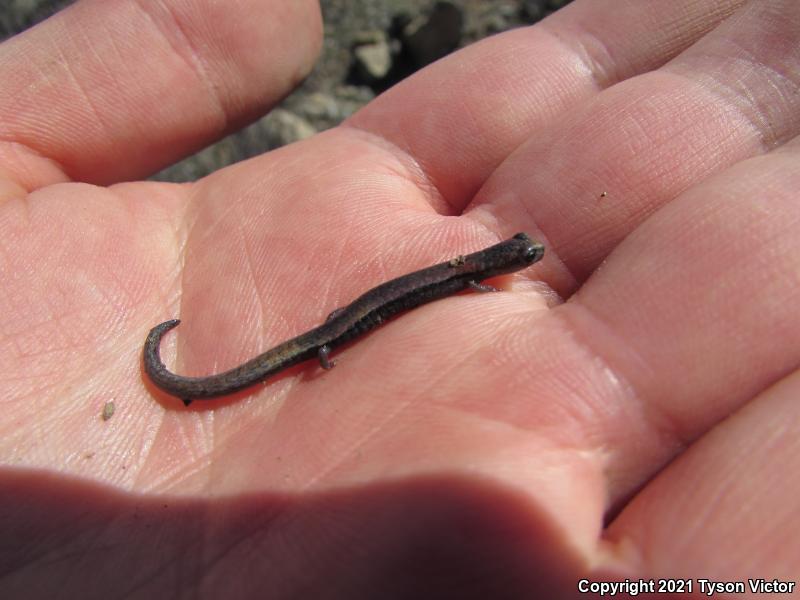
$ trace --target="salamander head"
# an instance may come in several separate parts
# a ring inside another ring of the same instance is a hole
[[[513,236],[512,240],[518,240],[520,244],[519,250],[521,257],[525,264],[532,264],[538,261],[543,257],[545,249],[543,244],[535,241],[526,234],[524,233],[519,233]]]
[[[533,240],[526,233],[519,233],[511,238],[478,252],[462,257],[459,265],[451,264],[451,266],[461,269],[465,275],[473,275],[482,280],[497,275],[511,273],[523,269],[539,260],[543,257],[545,249],[542,244]]]

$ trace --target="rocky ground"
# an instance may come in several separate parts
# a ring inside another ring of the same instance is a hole
[[[566,0],[321,0],[325,26],[325,38],[322,53],[313,72],[303,84],[268,115],[249,126],[156,175],[154,179],[189,182],[223,166],[309,136],[316,132],[336,125],[382,91],[416,70],[458,48],[495,33],[533,23],[566,4]],[[71,3],[67,0],[8,0],[0,5],[0,40],[19,32]]]

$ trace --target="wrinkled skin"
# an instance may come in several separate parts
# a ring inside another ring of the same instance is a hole
[[[800,572],[800,401],[800,234],[800,4],[794,0],[577,1],[535,26],[492,37],[446,58],[398,85],[335,130],[221,170],[191,185],[135,182],[265,112],[310,70],[321,44],[321,22],[314,2],[295,0],[104,2],[88,0],[0,46],[0,384],[3,409],[0,418],[0,597],[220,598],[576,597],[579,578],[790,578]],[[453,297],[419,308],[335,353],[339,365],[327,373],[311,362],[234,396],[185,407],[147,383],[139,355],[148,328],[171,317],[183,320],[162,345],[167,365],[185,375],[222,371],[322,321],[328,313],[385,279],[486,246],[518,231],[528,232],[548,247],[542,263],[492,283],[505,291]],[[110,399],[117,410],[107,422],[100,415]]]

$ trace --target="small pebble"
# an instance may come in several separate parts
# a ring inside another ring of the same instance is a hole
[[[112,401],[110,401],[105,403],[103,407],[102,414],[102,420],[107,421],[114,415],[115,409],[115,403]]]

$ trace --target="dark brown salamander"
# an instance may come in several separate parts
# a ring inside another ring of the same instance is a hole
[[[287,341],[234,368],[219,374],[205,377],[186,377],[171,373],[160,359],[159,347],[162,336],[181,322],[177,319],[164,322],[151,329],[144,344],[143,354],[145,370],[155,385],[167,393],[180,398],[188,406],[192,400],[227,395],[251,386],[297,363],[316,357],[324,369],[331,369],[335,363],[329,357],[332,349],[367,332],[395,314],[450,295],[468,288],[486,291],[495,289],[478,283],[490,277],[520,270],[540,260],[544,253],[544,246],[522,232],[513,237],[483,250],[405,275],[382,284],[366,292],[350,304],[331,313],[324,324]]]

